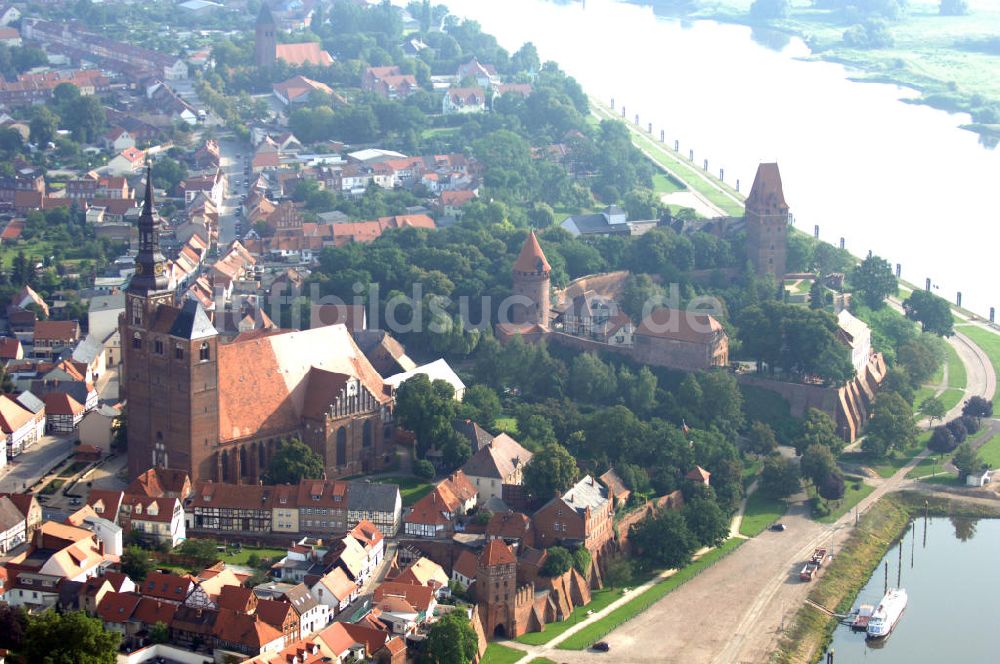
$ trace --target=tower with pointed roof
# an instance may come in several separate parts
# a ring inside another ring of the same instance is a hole
[[[262,4],[256,21],[255,32],[255,65],[260,68],[270,67],[275,63],[277,46],[276,35],[276,25],[266,0]]]
[[[218,440],[217,332],[199,302],[189,301],[178,307],[167,273],[167,261],[159,248],[159,224],[153,201],[151,170],[147,167],[146,189],[139,221],[139,250],[135,265],[136,271],[126,291],[126,309],[120,327],[123,365],[120,376],[122,396],[126,401],[129,470],[131,478],[155,466],[184,470],[192,477],[201,477],[213,470],[208,461]]]
[[[494,539],[489,541],[479,556],[476,571],[475,594],[485,632],[488,637],[498,636],[512,638],[518,634],[516,615],[516,605],[518,596],[517,577],[517,560],[510,548],[502,539]]]
[[[547,330],[549,324],[551,305],[551,268],[533,231],[530,231],[513,266],[513,294],[516,300],[510,310],[510,323],[521,324],[536,324]]]
[[[747,256],[753,267],[756,274],[760,276],[768,275],[780,281],[786,273],[787,247],[787,228],[790,220],[789,207],[784,199],[781,178],[777,163],[760,163],[758,168],[751,191],[745,202],[746,244]]]

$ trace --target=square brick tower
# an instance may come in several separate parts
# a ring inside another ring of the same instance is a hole
[[[789,208],[784,198],[781,179],[777,163],[760,163],[758,168],[751,191],[745,203],[746,241],[747,256],[759,276],[770,275],[780,283],[786,272],[787,244],[787,229],[790,219]]]

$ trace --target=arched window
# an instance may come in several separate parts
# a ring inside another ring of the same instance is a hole
[[[258,464],[261,469],[265,469],[267,466],[265,450],[265,446],[263,442],[262,442],[257,445],[258,453]]]
[[[372,426],[370,420],[366,420],[363,425],[362,440],[362,444],[364,448],[369,448],[372,444]]]
[[[346,465],[346,458],[347,452],[346,448],[347,442],[346,429],[342,427],[338,429],[336,440],[336,462],[337,466],[342,466]]]
[[[164,353],[164,349],[163,342],[158,339],[154,341],[154,352],[159,355],[161,355]]]
[[[138,299],[133,299],[132,304],[131,311],[132,325],[142,325],[142,302]]]
[[[136,332],[133,336],[132,343],[132,349],[142,349],[142,338],[140,333]]]
[[[180,360],[184,359],[184,349],[182,344],[178,343],[175,346],[175,359]]]
[[[239,449],[240,477],[247,477],[249,474],[249,465],[247,461],[247,455],[245,447],[240,447]]]
[[[203,342],[200,347],[199,354],[199,361],[208,361],[210,358],[210,348],[208,342]]]

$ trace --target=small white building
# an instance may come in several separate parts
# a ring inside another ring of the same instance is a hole
[[[983,487],[991,482],[991,470],[986,469],[981,472],[968,474],[965,481],[966,486],[975,487]]]
[[[409,371],[393,375],[386,379],[386,383],[397,389],[405,381],[419,374],[427,375],[431,382],[435,380],[443,380],[451,384],[455,392],[455,400],[460,401],[464,398],[465,384],[445,360],[442,358],[416,368]]]

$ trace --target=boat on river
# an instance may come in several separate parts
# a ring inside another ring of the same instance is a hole
[[[882,639],[888,637],[898,622],[906,607],[908,599],[907,592],[903,589],[890,588],[873,612],[867,623],[866,629],[867,639]]]

